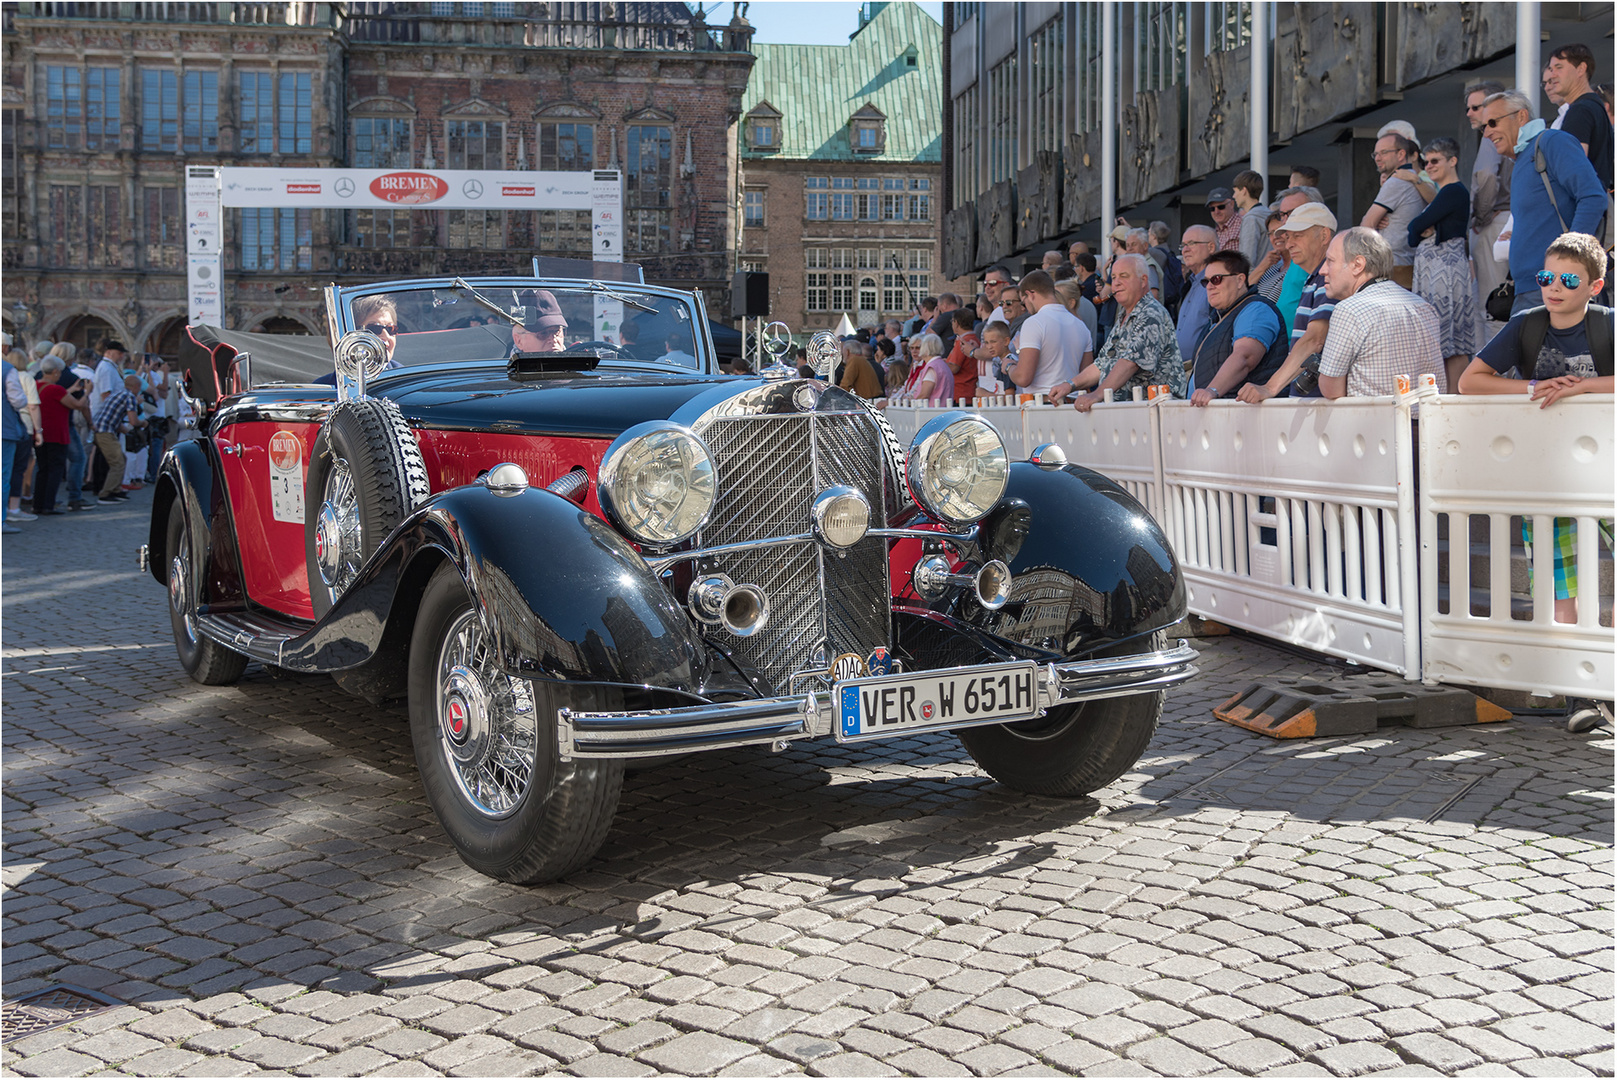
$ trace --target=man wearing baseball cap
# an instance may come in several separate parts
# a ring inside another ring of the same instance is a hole
[[[568,324],[553,293],[539,288],[531,293],[531,303],[511,310],[512,317],[520,319],[520,323],[514,323],[512,329],[512,353],[550,353],[563,351],[566,347],[564,333]]]
[[[1237,395],[1240,401],[1256,403],[1285,393],[1309,357],[1322,351],[1334,304],[1326,294],[1323,276],[1320,272],[1328,246],[1336,231],[1336,218],[1323,203],[1310,201],[1307,194],[1294,190],[1281,196],[1274,213],[1285,218],[1280,230],[1285,232],[1293,264],[1308,274],[1290,331],[1290,350],[1281,368],[1263,384],[1249,383],[1241,387]]]
[[[1226,187],[1214,187],[1207,195],[1206,206],[1213,220],[1218,250],[1239,249],[1239,245],[1243,214],[1237,209],[1232,189]]]

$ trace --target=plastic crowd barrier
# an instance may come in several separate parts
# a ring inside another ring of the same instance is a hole
[[[1162,525],[1183,567],[1194,614],[1416,679],[1609,698],[1614,683],[1610,525],[1614,511],[1613,395],[1589,395],[1543,409],[1515,398],[1460,398],[1419,393],[1401,398],[1350,399],[1329,403],[1280,400],[1256,407],[1220,401],[1201,409],[1173,400],[1102,403],[1086,415],[1065,407],[992,405],[972,409],[996,425],[1013,457],[1022,459],[1043,442],[1060,444],[1070,460],[1109,475],[1139,499]],[[1558,516],[1578,521],[1572,556],[1582,588],[1576,623],[1554,622],[1553,522]],[[887,412],[902,444],[941,409],[898,406]],[[1535,522],[1534,573],[1528,599],[1518,525],[1524,512]],[[1411,424],[1411,406],[1423,412],[1419,425]]]
[[[1609,699],[1614,683],[1610,528],[1617,482],[1612,395],[1585,395],[1542,408],[1510,397],[1444,398],[1436,408],[1422,408],[1420,439],[1422,652],[1426,679]],[[1571,552],[1579,586],[1575,624],[1555,622],[1553,521],[1558,517],[1576,520]],[[1520,519],[1532,520],[1534,541],[1529,559],[1523,547]],[[1529,585],[1525,563],[1533,566]]]
[[[1285,402],[1254,407],[1235,402],[1215,402],[1202,409],[1177,400],[1159,406],[1165,513],[1162,522],[1186,574],[1192,612],[1243,629],[1415,678],[1419,675],[1413,547],[1406,565],[1400,561],[1400,538],[1414,532],[1408,414],[1387,398],[1311,404]]]

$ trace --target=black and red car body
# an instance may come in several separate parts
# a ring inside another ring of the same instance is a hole
[[[178,443],[163,462],[144,559],[167,591],[179,660],[198,681],[237,680],[249,661],[333,677],[342,688],[375,701],[405,696],[425,792],[451,840],[470,866],[505,881],[550,881],[586,863],[608,834],[625,762],[724,747],[824,738],[850,742],[953,730],[987,773],[1016,790],[1081,795],[1115,780],[1141,756],[1160,717],[1165,689],[1194,675],[1194,650],[1164,635],[1185,613],[1185,585],[1165,537],[1143,508],[1116,484],[1046,448],[1012,462],[991,426],[964,410],[935,418],[902,448],[877,408],[837,388],[781,368],[745,378],[720,373],[699,294],[633,282],[509,277],[402,281],[327,290],[331,340],[299,343],[197,328],[193,335],[212,347],[220,388],[194,438]],[[531,349],[535,312],[561,308],[568,327],[543,349]]]

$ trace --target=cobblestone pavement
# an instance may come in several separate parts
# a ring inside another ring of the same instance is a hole
[[[478,877],[447,846],[420,792],[402,708],[369,708],[320,678],[275,678],[255,665],[237,687],[209,689],[188,682],[172,653],[160,587],[132,568],[150,500],[141,494],[127,507],[34,522],[4,544],[4,986],[7,999],[59,982],[100,990],[127,1005],[4,1045],[0,1067],[10,1074],[743,1075],[1612,1075],[1613,743],[1608,730],[1573,736],[1553,717],[1528,717],[1497,725],[1278,743],[1217,722],[1209,708],[1254,676],[1340,672],[1237,636],[1202,640],[1204,675],[1171,695],[1162,728],[1139,767],[1093,800],[1063,801],[1015,795],[979,774],[952,738],[927,736],[855,751],[828,744],[704,754],[630,777],[607,847],[587,871],[549,888],[514,888]]]

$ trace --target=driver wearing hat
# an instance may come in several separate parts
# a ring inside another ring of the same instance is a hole
[[[531,303],[511,310],[511,315],[521,321],[512,325],[512,353],[551,353],[564,351],[566,347],[564,333],[568,324],[554,295],[548,290],[538,289],[531,293]]]

